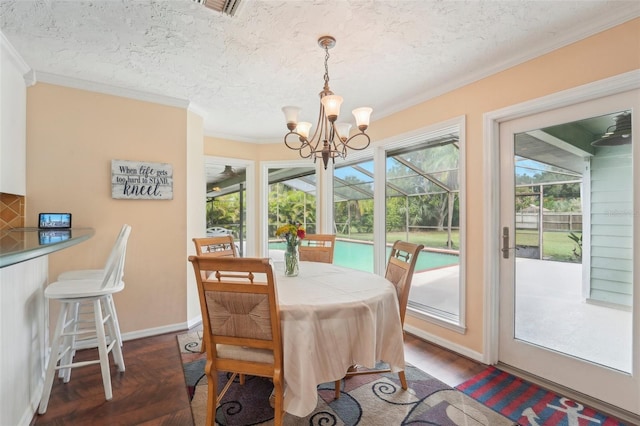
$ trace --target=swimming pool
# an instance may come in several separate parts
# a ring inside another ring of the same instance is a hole
[[[373,244],[337,240],[334,252],[334,264],[370,272],[373,272]],[[415,272],[419,271],[458,264],[459,260],[458,255],[428,251],[422,251],[418,257],[416,265]],[[273,242],[269,244],[269,249],[277,249],[284,250],[286,244],[279,242]],[[391,251],[391,247],[387,247],[387,259]]]

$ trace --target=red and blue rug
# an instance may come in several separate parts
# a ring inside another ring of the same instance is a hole
[[[457,389],[523,426],[552,426],[623,426],[626,424],[567,398],[562,397],[491,366],[483,372],[458,386]]]

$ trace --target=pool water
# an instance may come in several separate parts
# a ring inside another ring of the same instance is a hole
[[[371,244],[337,240],[334,252],[334,264],[370,272],[373,272],[373,245]],[[458,255],[427,251],[423,251],[419,254],[415,269],[416,272],[445,266],[457,265],[459,261]],[[276,242],[268,244],[270,249],[285,249],[285,244]],[[387,247],[387,259],[391,251],[391,247]]]

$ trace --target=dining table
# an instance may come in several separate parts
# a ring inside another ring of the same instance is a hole
[[[274,268],[281,321],[285,385],[284,408],[289,413],[299,417],[305,417],[317,407],[317,385],[342,379],[350,366],[355,365],[372,368],[379,362],[386,362],[393,373],[405,370],[402,325],[400,319],[396,290],[390,281],[376,274],[327,263],[301,261],[299,267],[299,274],[294,277],[285,276],[283,266],[276,263]]]

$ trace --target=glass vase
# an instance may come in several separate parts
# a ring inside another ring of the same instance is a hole
[[[299,269],[299,259],[298,248],[297,244],[291,245],[292,244],[287,244],[284,258],[285,262],[285,276],[293,277],[298,275]]]

